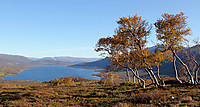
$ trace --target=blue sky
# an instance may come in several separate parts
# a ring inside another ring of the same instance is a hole
[[[188,38],[191,40],[197,37],[200,37],[200,0],[140,0],[0,0],[0,36],[1,40],[0,45],[0,54],[8,54],[21,55],[29,57],[65,56],[86,57],[98,57],[99,53],[94,52],[95,43],[96,44],[99,38],[110,36],[114,35],[114,31],[117,27],[116,21],[118,21],[120,17],[126,17],[130,15],[132,16],[136,14],[147,20],[152,25],[156,20],[160,18],[163,13],[178,14],[176,13],[184,12],[187,17],[188,25],[192,30],[192,35]],[[156,41],[154,32],[155,28],[153,28],[152,33],[150,39],[155,42]],[[152,43],[147,44],[152,47],[153,43]]]

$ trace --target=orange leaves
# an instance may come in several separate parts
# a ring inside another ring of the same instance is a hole
[[[127,65],[130,66],[135,66],[137,67],[142,66],[143,59],[149,55],[150,53],[146,48],[145,50],[145,46],[147,42],[146,38],[149,36],[151,28],[146,21],[147,20],[142,20],[141,16],[137,16],[137,13],[136,15],[132,17],[132,16],[120,18],[121,19],[117,22],[119,26],[115,31],[116,35],[111,36],[113,37],[101,38],[99,41],[96,46],[96,50],[97,52],[101,51],[105,51],[109,53],[110,57],[113,61],[117,61]]]
[[[147,39],[150,34],[150,29],[151,31],[152,26],[147,23],[146,20],[142,20],[142,16],[137,16],[137,13],[135,16],[123,17],[118,21],[117,22],[119,26],[115,31],[115,35],[111,36],[113,37],[102,38],[99,40],[96,46],[96,50],[97,52],[102,51],[107,52],[112,61],[119,62],[126,65],[131,66],[134,68],[141,67],[149,67],[159,65],[159,63],[165,60],[166,59],[172,59],[171,56],[171,52],[170,54],[169,49],[179,50],[182,48],[181,44],[188,40],[184,37],[188,35],[189,35],[191,30],[187,25],[186,21],[187,17],[182,12],[179,14],[168,14],[166,13],[162,15],[162,19],[157,20],[157,22],[153,24],[156,26],[157,39],[161,41],[161,45],[158,45],[158,49],[154,52],[149,51],[146,47],[147,41],[148,43]]]
[[[135,35],[142,37],[146,36],[144,35],[149,35],[148,32],[149,34],[148,30],[149,32],[150,28],[148,28],[148,23],[144,20],[142,20],[142,18],[137,16],[136,14],[134,17],[129,16],[127,19],[127,17],[119,18],[121,19],[117,22],[119,25],[119,27],[116,32],[117,32],[118,35],[125,36],[130,36],[131,38],[131,35],[133,39]]]
[[[180,47],[181,43],[185,41],[187,42],[188,41],[184,36],[190,35],[191,28],[187,27],[187,23],[186,21],[187,17],[183,15],[185,14],[181,12],[179,13],[181,14],[175,14],[177,15],[172,14],[168,14],[166,13],[162,15],[162,17],[163,19],[156,20],[158,21],[154,24],[156,28],[157,38],[159,40],[164,44],[165,44],[165,49],[167,46],[173,47],[176,51]]]

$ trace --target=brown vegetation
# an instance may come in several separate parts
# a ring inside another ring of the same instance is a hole
[[[151,85],[149,80],[146,80],[147,85],[149,85],[146,89],[140,88],[138,84],[131,83],[125,82],[121,82],[116,86],[105,86],[97,80],[90,80],[78,77],[70,77],[68,78],[63,78],[41,83],[36,83],[6,84],[1,84],[0,89],[0,106],[113,106],[117,107],[128,106],[178,106],[186,105],[191,106],[200,106],[199,99],[200,101],[200,94],[199,85],[175,85],[167,84],[165,88],[156,88]],[[53,85],[55,82],[56,84],[58,80],[64,85]],[[74,81],[74,84],[69,85],[67,81]],[[166,82],[172,79],[165,78]]]

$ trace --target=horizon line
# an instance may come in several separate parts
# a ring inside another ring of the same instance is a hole
[[[17,56],[21,56],[29,58],[38,58],[38,59],[47,57],[69,57],[82,58],[104,58],[101,56],[91,56],[93,57],[85,56],[73,56],[67,55],[65,56],[65,55],[51,56],[43,56],[39,57],[35,56],[31,56],[20,54],[16,54],[4,53],[0,53],[0,55],[10,55]]]

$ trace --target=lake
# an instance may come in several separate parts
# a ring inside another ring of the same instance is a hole
[[[72,76],[73,77],[78,77],[76,76],[90,79],[100,80],[100,77],[90,75],[93,74],[94,74],[98,73],[92,70],[78,68],[74,68],[65,66],[47,66],[43,67],[27,67],[30,69],[23,70],[23,71],[19,73],[21,74],[11,75],[6,77],[2,77],[2,79],[20,80],[31,80],[46,81],[53,80],[57,78]]]

